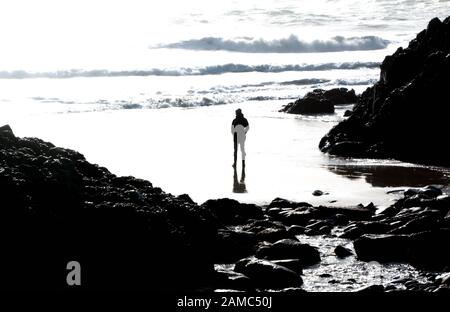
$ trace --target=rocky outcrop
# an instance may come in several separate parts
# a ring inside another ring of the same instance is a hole
[[[418,267],[441,270],[450,267],[450,257],[444,246],[450,245],[450,222],[446,217],[450,210],[450,197],[446,195],[440,195],[441,191],[434,187],[431,186],[419,189],[412,189],[404,191],[404,197],[380,213],[373,216],[371,220],[351,223],[341,236],[353,239],[356,253],[359,259],[366,261],[375,260],[381,262],[397,261],[410,263]]]
[[[79,261],[82,271],[80,287],[90,289],[153,289],[158,290],[195,289],[209,283],[214,270],[211,249],[216,245],[218,237],[213,215],[193,202],[186,195],[178,197],[167,194],[147,181],[129,177],[117,177],[105,168],[87,162],[82,155],[74,151],[56,147],[50,143],[34,138],[17,138],[8,125],[0,129],[0,188],[1,192],[0,227],[2,242],[2,255],[0,259],[0,272],[2,283],[10,289],[65,289],[69,287],[66,282],[66,266],[69,261]]]
[[[316,89],[308,93],[303,97],[292,103],[288,104],[279,111],[294,114],[330,114],[334,113],[334,105],[353,104],[357,102],[357,97],[354,90],[349,90],[345,88],[336,88],[330,90]]]
[[[385,158],[394,158],[402,160],[450,166],[450,150],[446,147],[447,135],[450,131],[449,116],[450,110],[447,91],[450,83],[450,17],[443,22],[436,18],[431,20],[427,28],[418,34],[416,38],[410,42],[407,48],[400,48],[392,55],[386,57],[381,65],[380,79],[375,85],[367,89],[359,98],[358,102],[349,118],[336,125],[319,143],[319,148],[324,152],[334,155],[356,157]]]

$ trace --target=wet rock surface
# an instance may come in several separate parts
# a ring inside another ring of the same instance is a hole
[[[284,266],[279,265],[273,262],[259,259],[243,259],[235,264],[235,271],[249,277],[254,284],[256,288],[283,288],[300,286],[302,283],[302,279],[300,275]]]
[[[348,157],[391,158],[422,163],[442,165],[446,166],[450,165],[450,150],[446,147],[447,135],[450,131],[448,120],[450,115],[447,90],[450,83],[450,78],[448,74],[450,67],[450,17],[442,21],[436,18],[431,20],[426,29],[419,33],[415,39],[410,42],[407,48],[400,48],[392,55],[386,57],[381,65],[381,71],[379,81],[360,95],[357,103],[349,117],[331,129],[329,133],[322,138],[319,145],[321,151],[334,155]]]
[[[441,188],[434,186],[428,186],[421,188],[403,190],[404,197],[378,214],[373,204],[350,207],[315,207],[306,203],[296,203],[278,198],[265,208],[264,219],[253,221],[237,228],[268,233],[289,233],[295,237],[276,240],[269,236],[266,239],[260,236],[253,252],[257,259],[286,267],[303,276],[303,281],[313,281],[325,289],[335,289],[366,292],[387,292],[413,289],[423,291],[445,291],[446,285],[435,282],[436,272],[444,272],[450,268],[450,263],[445,246],[450,243],[450,224],[446,218],[450,208],[447,195],[443,194]],[[407,284],[394,276],[400,274],[406,270],[410,277]],[[408,265],[415,266],[418,273],[424,271],[424,275],[414,275],[414,269]],[[301,272],[294,269],[299,263],[302,268]],[[384,284],[368,284],[375,280]],[[321,247],[325,244],[329,244],[326,251]],[[314,289],[314,286],[308,285],[308,289]],[[413,282],[418,284],[412,288]]]

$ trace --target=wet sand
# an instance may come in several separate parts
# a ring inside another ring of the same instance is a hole
[[[179,108],[122,110],[102,112],[74,113],[46,113],[30,115],[9,121],[17,136],[34,136],[52,142],[56,145],[76,150],[84,154],[88,161],[100,164],[118,175],[129,175],[150,180],[154,185],[176,195],[186,193],[199,203],[211,198],[229,197],[244,202],[266,203],[277,197],[300,201],[307,201],[315,204],[344,206],[372,202],[380,206],[387,206],[398,196],[395,192],[387,193],[398,189],[434,184],[449,185],[450,169],[427,167],[386,160],[364,160],[335,158],[321,153],[317,147],[320,138],[341,118],[346,107],[338,108],[335,115],[312,117],[295,116],[276,112],[287,101],[255,102],[185,109]],[[243,181],[241,166],[237,168],[236,176],[232,167],[233,147],[230,125],[237,107],[241,107],[250,124],[246,145],[247,153],[247,164]],[[317,189],[329,194],[317,197],[311,194]]]

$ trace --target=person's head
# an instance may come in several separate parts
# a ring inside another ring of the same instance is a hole
[[[235,111],[236,112],[236,116],[239,117],[239,116],[243,116],[242,111],[240,108]]]

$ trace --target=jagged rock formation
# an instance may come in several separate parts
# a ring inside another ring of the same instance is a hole
[[[442,22],[436,18],[431,20],[427,28],[418,34],[416,38],[410,42],[407,48],[400,48],[392,55],[386,57],[381,66],[380,80],[361,95],[350,117],[337,125],[320,141],[319,148],[324,152],[335,155],[355,157],[382,158],[390,158],[431,164],[450,165],[450,151],[447,147],[448,135],[450,128],[449,118],[450,108],[448,96],[448,89],[450,85],[450,16]]]

